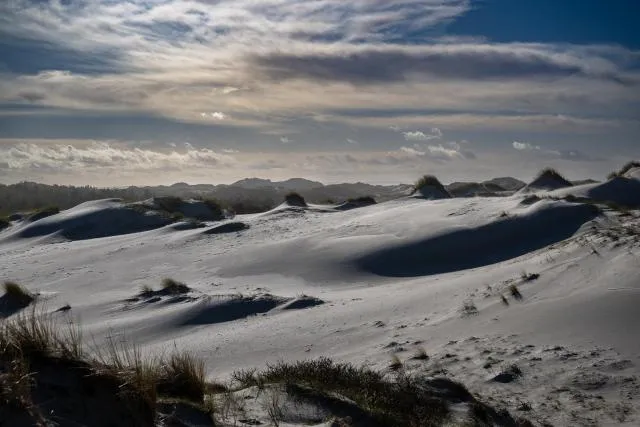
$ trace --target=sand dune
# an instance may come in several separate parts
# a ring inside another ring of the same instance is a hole
[[[102,345],[101,337],[121,334],[151,356],[175,347],[188,350],[205,359],[215,379],[229,377],[234,370],[324,356],[386,370],[393,354],[400,359],[404,372],[451,377],[468,385],[470,392],[491,398],[491,402],[543,425],[637,425],[640,420],[640,345],[637,339],[640,272],[640,214],[606,209],[601,212],[589,204],[549,199],[575,193],[577,197],[635,196],[633,169],[620,180],[503,197],[427,200],[408,197],[342,212],[332,206],[281,206],[267,213],[246,215],[199,229],[162,228],[163,222],[113,200],[93,202],[29,224],[11,224],[0,241],[0,265],[4,276],[25,286],[32,293],[46,294],[49,310],[68,305],[69,310],[55,315],[63,322],[69,317],[81,319],[85,335]],[[185,294],[137,296],[141,287],[158,284],[165,277],[181,278],[190,288]],[[69,240],[24,239],[19,237],[51,235],[67,235]],[[512,364],[520,371],[507,382],[491,381],[504,372],[514,372]],[[264,410],[253,406],[246,409],[265,423]],[[251,228],[239,234],[237,222]],[[512,287],[516,287],[521,297],[512,297]],[[421,347],[428,357],[415,357]]]
[[[497,219],[487,224],[470,228],[448,230],[428,238],[374,251],[354,260],[355,264],[365,271],[384,276],[409,277],[439,274],[484,266],[515,258],[571,237],[584,223],[598,216],[598,211],[591,206],[560,203],[539,203],[527,211]]]

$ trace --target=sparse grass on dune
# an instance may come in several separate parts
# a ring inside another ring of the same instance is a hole
[[[35,300],[35,296],[29,292],[20,285],[14,282],[6,281],[3,285],[4,290],[4,294],[3,298],[9,303],[17,307],[23,308],[28,306],[30,304]]]
[[[211,211],[213,215],[214,216],[218,218],[223,218],[224,216],[224,209],[223,204],[219,201],[215,199],[211,198],[204,198],[206,199],[202,199],[202,201]]]
[[[159,376],[157,384],[158,390],[161,394],[187,399],[196,402],[202,402],[207,389],[205,365],[203,361],[194,357],[188,352],[183,351],[171,354],[167,359],[160,364]]]
[[[39,314],[34,310],[0,322],[0,404],[17,408],[7,415],[10,424],[26,418],[29,425],[39,422],[50,423],[50,416],[62,417],[73,425],[108,425],[152,426],[157,424],[160,408],[170,402],[183,402],[210,416],[229,399],[234,399],[233,389],[207,383],[204,362],[188,352],[179,352],[146,359],[139,349],[122,337],[112,337],[94,353],[85,352],[78,326],[71,323],[66,330],[49,315]],[[263,371],[251,370],[234,372],[234,390],[255,386],[262,389],[267,385],[287,385],[286,391],[296,398],[295,390],[328,399],[345,399],[358,407],[358,411],[374,422],[365,425],[409,427],[440,426],[449,421],[451,403],[466,402],[483,419],[494,420],[497,413],[474,398],[461,384],[445,379],[433,379],[408,375],[401,368],[393,375],[345,363],[338,363],[326,358],[314,360],[270,365]],[[418,358],[423,360],[427,353],[423,351]],[[215,392],[222,400],[211,398]],[[3,416],[0,408],[0,421]]]
[[[446,194],[448,194],[447,190],[437,178],[433,175],[424,175],[414,184],[412,193],[418,192],[422,189],[429,186],[433,187]]]
[[[31,384],[22,388],[19,396],[14,394],[18,392],[15,375],[19,371],[11,366],[24,366],[22,376],[30,377],[33,368],[36,372],[38,387],[46,387],[52,379],[45,377],[52,369],[61,375],[80,376],[81,384],[76,383],[70,378],[67,387],[89,387],[102,390],[122,405],[120,410],[131,411],[131,418],[139,419],[141,413],[154,413],[158,400],[162,398],[179,398],[199,404],[203,402],[206,390],[204,363],[185,352],[172,354],[167,357],[145,359],[138,348],[123,340],[109,338],[104,346],[93,355],[85,351],[78,326],[70,323],[66,329],[55,322],[52,317],[38,312],[34,308],[31,312],[18,315],[8,320],[0,321],[0,383],[12,381],[14,391],[9,392],[3,385],[0,397],[3,401],[23,402],[23,409],[31,409]],[[82,396],[82,390],[71,389],[64,393]]]
[[[540,179],[544,177],[556,181],[560,182],[564,185],[569,186],[573,186],[573,184],[562,175],[554,168],[547,167],[541,170],[537,175],[535,181]]]
[[[175,280],[171,278],[166,278],[162,280],[161,288],[162,287],[162,292],[174,295],[187,293],[191,290],[187,285],[181,282]]]
[[[169,213],[173,213],[177,212],[180,207],[183,203],[182,198],[175,196],[164,196],[160,197],[155,197],[153,201],[160,209],[165,211]]]
[[[285,195],[285,202],[292,206],[302,207],[306,207],[308,205],[307,204],[304,198],[299,194],[295,192],[291,192]]]
[[[615,171],[609,174],[607,178],[610,180],[615,178],[618,177],[624,176],[628,171],[634,168],[640,168],[640,161],[630,161],[622,167],[619,171]]]
[[[56,206],[47,206],[49,207],[44,207],[36,210],[28,216],[28,221],[36,221],[59,213],[60,209]]]
[[[239,371],[234,374],[235,380],[244,387],[278,383],[304,386],[328,394],[338,394],[352,401],[369,413],[382,425],[397,426],[423,426],[440,425],[447,418],[449,411],[446,402],[434,396],[419,378],[399,374],[394,380],[386,378],[383,373],[345,363],[337,363],[325,357],[314,360],[289,363],[281,362],[270,366],[264,371]]]

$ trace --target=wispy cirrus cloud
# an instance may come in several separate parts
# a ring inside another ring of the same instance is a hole
[[[575,45],[568,43],[497,43],[489,37],[447,34],[447,24],[466,15],[474,6],[470,0],[313,0],[135,0],[125,1],[103,0],[9,0],[0,5],[0,136],[32,135],[28,115],[46,117],[46,137],[91,137],[90,132],[70,136],[66,130],[75,117],[93,115],[87,122],[104,129],[95,139],[140,139],[140,126],[128,126],[135,116],[162,120],[172,132],[161,143],[177,138],[230,147],[238,140],[258,151],[264,146],[283,152],[294,139],[297,150],[309,150],[329,144],[377,153],[369,158],[353,153],[339,161],[365,167],[370,162],[393,164],[471,160],[478,157],[481,132],[488,146],[497,132],[503,134],[502,144],[519,135],[559,135],[572,141],[604,134],[615,140],[630,141],[640,130],[640,121],[635,113],[640,107],[640,52],[620,45]],[[520,141],[519,153],[578,161],[590,160],[583,150],[532,148]],[[457,133],[456,140],[471,139],[474,145],[448,141],[442,135]],[[103,117],[118,116],[127,126],[115,126]],[[398,133],[391,143],[385,138],[390,126]],[[69,161],[51,154],[52,158],[42,165]],[[56,129],[56,117],[64,117]],[[231,136],[231,128],[243,130]],[[31,147],[24,155],[35,156]]]
[[[513,141],[512,147],[517,150],[524,153],[530,153],[548,158],[555,158],[573,161],[597,161],[602,159],[598,157],[590,155],[582,151],[574,149],[551,149],[524,142]]]

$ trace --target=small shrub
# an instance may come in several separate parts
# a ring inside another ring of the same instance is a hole
[[[476,306],[472,300],[468,300],[463,303],[463,307],[461,308],[461,312],[463,316],[469,316],[476,315],[478,314],[478,310]]]
[[[183,201],[180,197],[172,196],[163,196],[154,198],[154,202],[160,209],[169,213],[174,213],[178,211],[180,207],[183,203]]]
[[[509,302],[505,296],[501,294],[501,296],[500,294],[501,301],[505,306],[509,306]]]
[[[509,287],[509,290],[513,298],[517,300],[522,300],[523,298],[522,294],[520,292],[515,284],[511,284]]]
[[[307,204],[304,198],[299,194],[295,192],[290,192],[292,193],[288,193],[285,197],[285,200],[288,204],[292,206],[303,207],[307,207]]]
[[[414,360],[427,360],[430,358],[429,357],[426,351],[423,347],[418,347],[413,357],[411,358]]]
[[[209,208],[212,213],[212,216],[216,218],[220,218],[220,219],[224,217],[224,209],[223,204],[219,201],[215,199],[211,198],[207,198],[202,200],[205,205]]]
[[[521,278],[523,282],[528,282],[536,280],[540,277],[540,274],[536,273],[528,273],[525,271],[524,270],[521,274]]]
[[[428,186],[431,186],[446,194],[448,194],[446,189],[434,175],[424,175],[415,183],[413,189],[412,194],[413,194]]]
[[[14,282],[8,281],[3,284],[5,293],[4,296],[7,301],[19,307],[26,307],[34,301],[35,297],[25,289],[21,286]]]
[[[402,362],[399,357],[395,354],[391,356],[391,360],[389,365],[389,369],[393,371],[398,371],[398,370],[402,369],[403,366]]]
[[[187,285],[181,282],[175,280],[171,278],[165,278],[162,282],[162,292],[168,294],[172,294],[170,295],[189,293],[190,289]]]
[[[30,214],[28,218],[28,220],[33,222],[59,213],[60,209],[56,206],[49,206],[37,210]]]

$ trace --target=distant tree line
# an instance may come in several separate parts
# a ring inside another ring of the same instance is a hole
[[[139,201],[158,196],[172,195],[184,198],[197,198],[204,199],[213,198],[218,199],[223,206],[238,214],[263,212],[272,208],[277,204],[277,196],[256,191],[248,193],[241,191],[236,195],[229,191],[222,194],[215,191],[195,191],[161,186],[155,187],[99,188],[88,186],[75,186],[51,185],[29,182],[7,185],[0,184],[0,215],[6,216],[18,212],[29,212],[49,207],[56,207],[62,210],[67,209],[87,201],[111,198],[122,199],[127,202]]]
[[[4,185],[0,184],[0,213],[7,214],[24,211],[30,211],[49,206],[55,206],[61,209],[66,209],[87,201],[108,198],[119,198],[131,201],[147,199],[153,196],[152,192],[148,189],[136,187],[122,188],[99,188],[88,186],[78,186],[49,185],[30,182],[23,182],[18,184]]]

